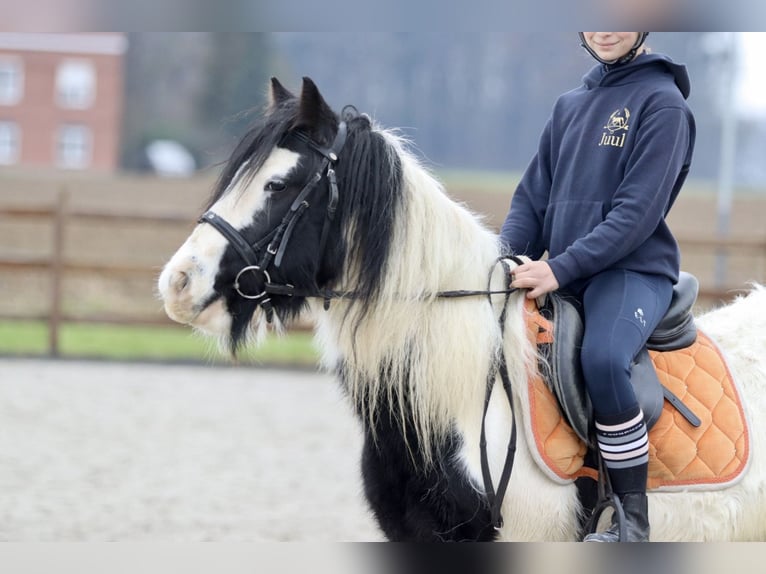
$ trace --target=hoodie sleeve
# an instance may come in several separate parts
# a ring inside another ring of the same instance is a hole
[[[514,254],[525,255],[533,259],[539,259],[545,251],[543,239],[543,224],[551,187],[551,119],[546,125],[541,136],[537,153],[528,166],[512,198],[510,208],[501,230],[500,239],[504,248]]]
[[[667,106],[652,113],[644,119],[638,133],[634,149],[626,166],[624,178],[615,193],[607,214],[603,221],[589,233],[572,244],[561,254],[550,260],[549,264],[560,285],[564,286],[575,280],[591,276],[607,268],[634,251],[653,234],[664,217],[677,191],[676,182],[689,161],[688,155],[691,133],[690,124],[684,109]]]

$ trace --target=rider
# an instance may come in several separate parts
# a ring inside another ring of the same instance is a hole
[[[669,307],[673,286],[679,278],[680,251],[665,219],[689,171],[695,139],[695,120],[685,101],[691,88],[686,68],[663,55],[648,53],[644,43],[648,32],[580,32],[581,44],[599,63],[585,75],[582,86],[559,97],[542,134],[537,151],[515,191],[500,237],[505,247],[515,254],[528,256],[533,260],[514,269],[512,287],[527,288],[529,299],[559,289],[582,302],[585,330],[580,359],[595,417],[596,437],[614,492],[619,496],[626,514],[628,541],[649,541],[649,528],[646,490],[648,459],[648,441],[644,418],[630,384],[631,363]],[[606,532],[587,535],[587,541],[619,541],[615,520]],[[547,251],[547,261],[537,260]]]

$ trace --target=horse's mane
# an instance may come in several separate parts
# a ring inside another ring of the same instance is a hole
[[[349,134],[336,166],[339,191],[338,224],[328,240],[324,274],[328,283],[324,287],[353,291],[355,297],[334,302],[329,311],[317,314],[317,334],[326,367],[340,372],[345,387],[360,414],[374,427],[375,417],[390,416],[402,426],[406,436],[413,436],[427,461],[447,439],[456,417],[480,424],[481,404],[487,373],[501,342],[494,308],[484,298],[447,302],[436,298],[437,291],[487,288],[487,275],[499,253],[497,237],[473,214],[450,199],[441,185],[419,161],[409,142],[394,131],[380,128],[364,114],[346,118]],[[300,112],[298,99],[289,98],[263,116],[240,141],[220,177],[211,202],[215,202],[238,178],[252,178],[273,150],[294,127]],[[319,145],[330,146],[336,133],[332,130],[310,135]],[[503,285],[499,273],[493,279],[495,289]],[[301,161],[320,161],[309,153]],[[302,165],[310,171],[314,165]]]
[[[500,340],[494,311],[485,298],[449,302],[436,297],[440,290],[487,288],[487,276],[499,253],[497,237],[473,214],[449,198],[441,184],[417,158],[409,142],[394,131],[372,126],[361,147],[356,141],[342,173],[348,217],[345,241],[353,247],[347,256],[346,285],[363,296],[319,314],[319,338],[325,353],[324,364],[331,369],[338,369],[353,402],[374,430],[376,416],[393,417],[427,462],[438,459],[436,453],[450,434],[456,416],[474,418],[481,416],[481,401],[474,400],[483,393],[489,366],[499,349]]]

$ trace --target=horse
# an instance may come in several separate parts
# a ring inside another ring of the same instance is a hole
[[[225,163],[200,223],[161,271],[157,285],[168,316],[217,339],[222,349],[232,352],[301,317],[312,317],[322,367],[335,374],[364,432],[361,466],[365,497],[384,535],[392,541],[575,541],[580,535],[585,509],[575,481],[554,481],[536,464],[528,430],[527,375],[540,365],[540,353],[525,334],[525,293],[509,289],[508,274],[519,261],[505,258],[498,236],[475,214],[452,199],[413,151],[413,145],[395,130],[384,128],[349,105],[338,113],[329,106],[311,78],[304,78],[297,96],[272,77],[268,103]],[[745,296],[696,318],[697,325],[721,348],[740,393],[750,425],[750,460],[742,478],[722,489],[649,492],[652,541],[766,540],[766,289],[754,283]],[[494,483],[485,481],[487,474],[507,480],[506,496],[498,498]],[[493,521],[492,498],[500,501],[501,521]],[[518,439],[513,452],[507,448],[518,427]],[[506,397],[500,374],[510,382]],[[512,474],[505,472],[512,456]]]

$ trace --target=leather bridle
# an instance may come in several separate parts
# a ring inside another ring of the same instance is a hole
[[[244,267],[237,273],[233,285],[238,294],[246,299],[257,301],[264,311],[268,323],[272,322],[274,313],[270,293],[295,295],[293,286],[286,284],[280,289],[274,289],[271,279],[268,269],[273,264],[275,268],[279,268],[297,222],[310,206],[309,200],[313,191],[323,179],[327,178],[329,195],[327,209],[320,240],[319,256],[320,260],[324,251],[331,226],[334,220],[339,198],[339,194],[334,167],[345,144],[347,133],[347,125],[345,121],[339,124],[338,131],[331,147],[327,148],[321,146],[301,132],[294,132],[290,135],[303,142],[323,158],[319,168],[304,186],[291,205],[280,224],[255,243],[251,245],[235,228],[219,215],[210,210],[201,216],[197,223],[208,223],[226,238],[245,263]],[[247,272],[259,279],[263,289],[257,293],[248,293],[241,290],[240,279]]]

